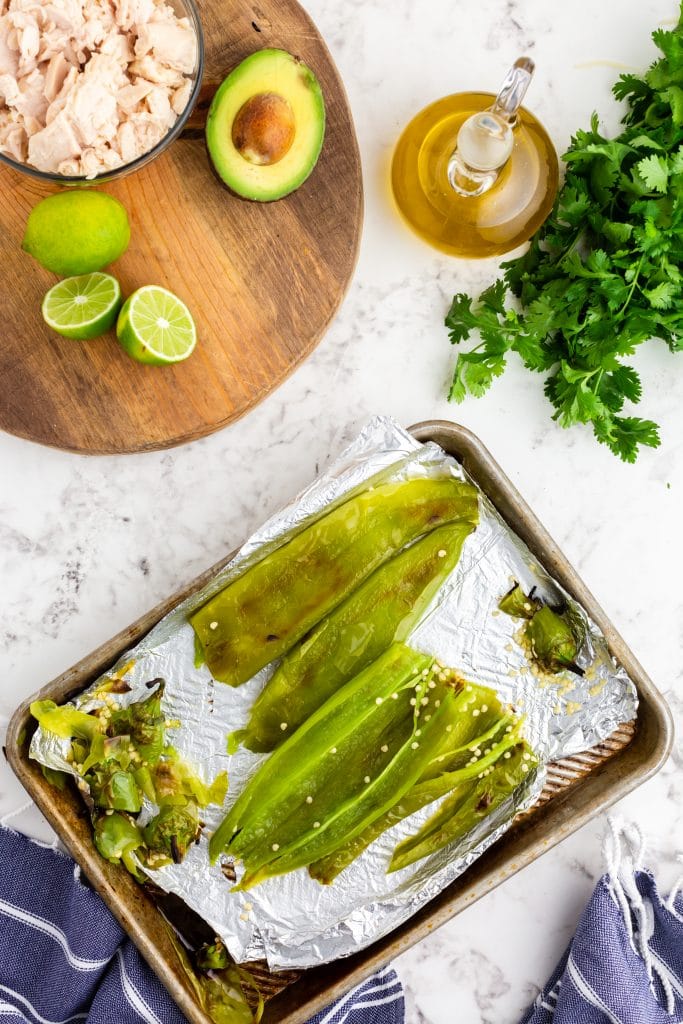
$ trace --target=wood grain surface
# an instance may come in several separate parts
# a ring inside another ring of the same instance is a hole
[[[170,367],[139,366],[120,349],[113,334],[85,343],[59,338],[42,323],[41,298],[56,279],[19,248],[29,210],[40,198],[57,190],[0,164],[0,257],[2,264],[0,315],[0,428],[31,440],[83,453],[121,453],[164,448],[201,437],[237,419],[274,389],[314,348],[341,302],[355,265],[362,220],[362,182],[357,142],[344,90],[327,48],[309,17],[294,0],[262,0],[253,4],[227,0],[199,0],[206,45],[205,86],[183,136],[147,168],[103,187],[125,203],[133,229],[129,250],[112,268],[126,296],[142,284],[162,284],[186,301],[197,322],[199,342],[189,361]],[[265,46],[283,47],[299,56],[314,69],[322,85],[327,109],[327,132],[321,157],[309,180],[293,195],[272,204],[249,203],[232,195],[213,174],[203,139],[203,121],[216,85],[246,55]]]

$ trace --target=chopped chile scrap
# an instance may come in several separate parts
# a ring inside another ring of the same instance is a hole
[[[140,880],[145,879],[140,866],[157,867],[182,861],[192,843],[197,841],[202,827],[197,810],[210,803],[222,804],[227,788],[227,776],[222,772],[210,786],[203,782],[179,757],[166,738],[167,722],[162,707],[164,680],[150,680],[154,688],[145,699],[120,708],[113,695],[127,691],[107,686],[98,693],[102,704],[87,713],[69,705],[60,707],[50,701],[35,702],[30,709],[42,728],[71,741],[69,757],[79,789],[91,813],[95,845],[103,857],[115,863],[121,863]],[[146,798],[157,809],[143,829],[138,824],[137,819]]]
[[[544,671],[554,674],[566,670],[582,676],[585,671],[575,662],[585,638],[585,629],[566,603],[555,610],[535,596],[535,588],[526,596],[517,581],[513,586],[499,603],[500,610],[513,617],[525,619],[524,634],[532,657]]]

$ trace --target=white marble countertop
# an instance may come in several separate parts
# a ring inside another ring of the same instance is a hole
[[[643,69],[654,57],[649,31],[675,18],[675,0],[550,3],[542,0],[369,0],[307,0],[345,78],[361,144],[366,189],[366,223],[358,270],[342,311],[315,353],[280,389],[239,423],[207,439],[171,451],[128,457],[78,457],[0,435],[0,646],[1,655],[0,728],[19,701],[228,551],[326,464],[373,412],[387,412],[404,424],[431,417],[458,419],[481,437],[574,564],[669,701],[683,726],[683,599],[681,590],[683,499],[683,356],[673,357],[662,343],[650,343],[634,360],[644,380],[644,410],[662,425],[662,448],[643,454],[635,467],[622,464],[583,430],[562,431],[551,422],[539,379],[514,364],[485,399],[453,408],[444,398],[454,357],[441,322],[453,291],[477,288],[494,279],[495,261],[468,264],[442,257],[410,236],[391,208],[387,183],[388,160],[399,130],[420,107],[446,93],[468,88],[493,89],[519,53],[532,54],[539,67],[527,101],[547,127],[560,151],[596,108],[611,127],[618,115],[608,89],[620,69]],[[515,1022],[559,958],[600,872],[603,820],[596,820],[404,956],[398,966],[407,988],[409,1024]],[[651,839],[649,862],[666,889],[680,869],[674,855],[683,849],[683,747],[680,740],[663,772],[622,802],[618,812],[637,820]],[[21,807],[25,797],[5,764],[0,764],[0,816]],[[35,832],[47,828],[26,812],[15,814],[11,824]]]

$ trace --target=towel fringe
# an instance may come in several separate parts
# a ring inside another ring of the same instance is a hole
[[[610,893],[622,913],[632,949],[644,961],[653,997],[658,998],[653,982],[656,974],[665,995],[667,1013],[673,1017],[675,1010],[674,993],[669,979],[653,958],[649,945],[648,909],[637,887],[635,874],[643,869],[646,842],[640,827],[634,823],[627,823],[617,816],[608,816],[608,828],[603,845],[603,855],[608,871]],[[683,874],[677,886],[683,883]]]
[[[675,905],[676,899],[683,889],[683,871],[677,878],[666,902],[666,908],[674,914],[677,914]],[[676,860],[683,865],[683,852],[677,855]]]

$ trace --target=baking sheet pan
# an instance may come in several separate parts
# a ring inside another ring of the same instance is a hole
[[[343,960],[303,972],[295,981],[277,974],[264,979],[269,990],[286,986],[265,1005],[264,1024],[298,1024],[520,869],[654,773],[665,760],[672,741],[672,724],[664,701],[574,571],[479,440],[463,428],[444,421],[432,421],[411,428],[418,441],[434,441],[457,458],[511,526],[551,574],[581,603],[606,636],[612,653],[636,683],[640,701],[637,721],[623,726],[597,748],[550,765],[548,781],[538,805],[522,817],[509,832],[462,876],[409,921],[368,949]],[[28,759],[28,739],[33,728],[27,702],[16,711],[7,734],[7,756],[12,768],[121,923],[126,929],[193,1024],[210,1024],[192,995],[156,903],[124,870],[104,861],[95,851],[85,808],[74,792],[54,790],[43,778],[39,766]],[[227,561],[228,557],[42,689],[39,696],[63,703],[93,681],[174,606],[195,592]]]

